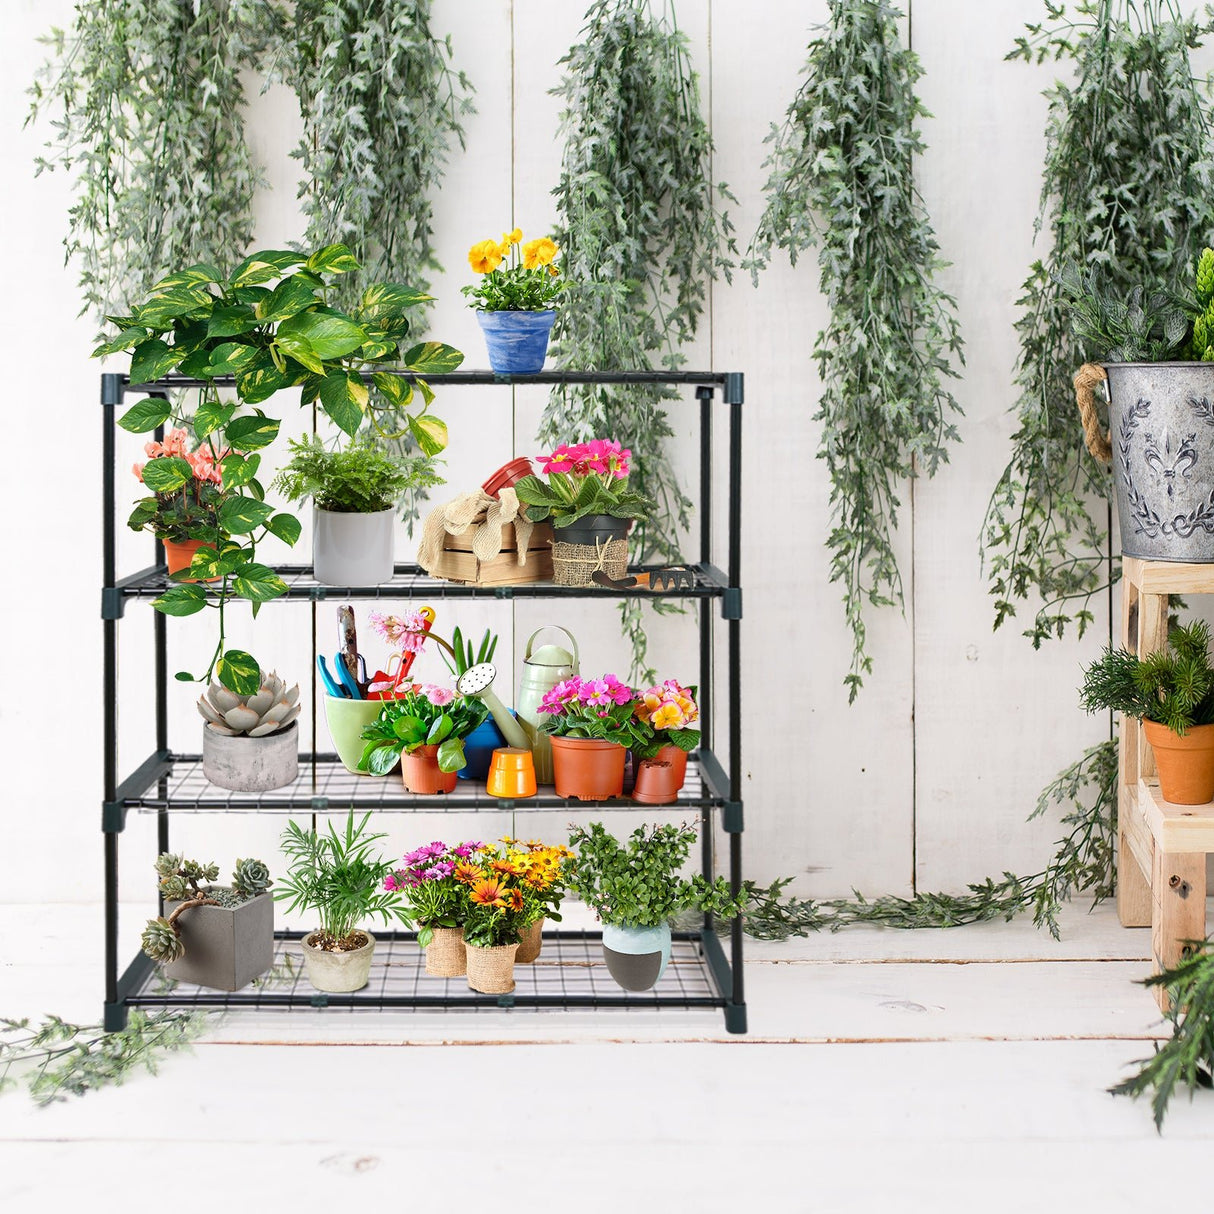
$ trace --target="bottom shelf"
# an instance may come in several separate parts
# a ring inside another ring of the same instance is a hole
[[[279,933],[274,969],[249,988],[230,993],[164,979],[159,969],[141,954],[130,967],[120,985],[126,992],[122,1002],[128,1007],[204,1007],[290,1011],[332,1009],[355,1012],[408,1009],[471,1011],[489,1009],[682,1008],[725,1009],[730,1032],[744,1032],[744,1008],[729,1003],[730,968],[719,942],[712,933],[675,932],[667,971],[650,992],[624,992],[609,975],[601,953],[600,931],[555,931],[544,933],[542,952],[534,963],[515,966],[515,991],[506,995],[486,995],[470,990],[464,977],[447,979],[426,975],[423,956],[413,932],[378,932],[369,985],[353,994],[328,994],[314,990],[304,975],[299,932]]]

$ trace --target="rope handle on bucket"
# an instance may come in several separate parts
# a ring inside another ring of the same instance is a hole
[[[1073,378],[1077,406],[1081,417],[1086,447],[1096,460],[1108,465],[1112,461],[1111,433],[1101,428],[1095,395],[1096,386],[1107,381],[1107,373],[1103,367],[1094,363],[1085,363],[1075,374]]]

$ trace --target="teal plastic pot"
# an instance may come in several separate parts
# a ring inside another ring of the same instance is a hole
[[[384,704],[382,700],[357,700],[328,696],[323,698],[326,723],[335,749],[342,763],[349,772],[361,775],[373,775],[369,771],[358,766],[366,743],[361,735],[363,730],[377,719]]]

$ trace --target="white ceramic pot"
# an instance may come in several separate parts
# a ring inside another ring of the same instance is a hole
[[[322,584],[338,586],[369,586],[389,581],[393,577],[395,508],[369,514],[331,512],[317,508],[314,512],[313,560],[315,579]]]
[[[376,938],[364,929],[359,929],[367,938],[367,944],[360,948],[347,952],[330,952],[311,944],[312,934],[303,939],[303,952],[307,977],[311,984],[318,990],[330,993],[350,993],[361,989],[367,985]]]
[[[245,792],[264,792],[280,788],[292,783],[298,775],[298,724],[294,720],[287,728],[277,733],[261,737],[231,736],[218,733],[208,725],[203,726],[203,773],[211,783],[230,790]]]

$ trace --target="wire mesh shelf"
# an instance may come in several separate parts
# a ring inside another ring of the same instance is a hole
[[[276,566],[275,570],[287,585],[287,591],[277,601],[375,600],[473,598],[602,598],[606,600],[630,597],[684,599],[723,597],[728,589],[726,575],[710,564],[688,564],[683,567],[692,575],[692,584],[653,591],[645,586],[617,589],[594,585],[581,587],[558,585],[549,581],[489,586],[452,582],[434,578],[412,562],[395,565],[393,579],[377,585],[341,587],[318,583],[315,579],[312,566],[291,564]],[[121,595],[128,598],[147,599],[159,597],[171,584],[164,566],[152,566],[126,578],[118,586]],[[634,566],[629,570],[636,575],[662,566]]]
[[[601,951],[601,932],[564,930],[544,933],[541,955],[533,963],[514,966],[515,991],[508,995],[487,995],[470,990],[465,978],[437,978],[424,973],[425,958],[413,932],[378,932],[368,986],[351,994],[328,994],[315,990],[304,975],[301,933],[279,933],[274,968],[250,987],[231,993],[166,979],[156,967],[125,998],[129,1005],[294,1011],[341,1010],[349,1012],[400,1009],[463,1012],[506,1009],[656,1008],[719,1009],[727,1003],[718,985],[700,932],[673,932],[671,955],[666,971],[650,992],[628,992],[619,987],[608,972]]]
[[[583,801],[558,797],[550,787],[542,788],[537,796],[516,801],[490,797],[482,780],[459,780],[453,793],[424,796],[405,791],[399,773],[383,777],[350,773],[333,754],[301,755],[300,774],[290,786],[264,793],[232,792],[211,783],[204,774],[200,755],[174,755],[169,771],[140,794],[125,799],[126,807],[145,811],[200,812],[345,812],[352,807],[382,811],[435,813],[504,812],[533,810],[602,811],[615,807],[636,809],[638,804],[624,797],[600,801]],[[677,801],[666,809],[715,807],[724,803],[708,786],[698,755],[690,757],[685,782]]]

